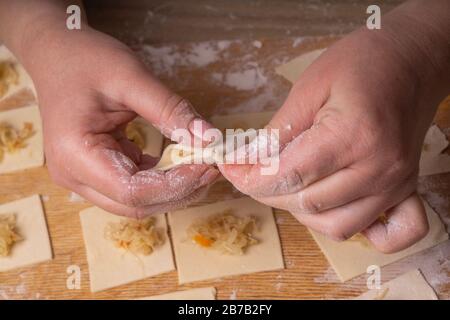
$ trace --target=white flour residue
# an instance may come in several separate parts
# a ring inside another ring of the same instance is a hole
[[[267,106],[276,106],[281,105],[282,101],[283,101],[284,97],[276,94],[274,86],[269,84],[264,87],[259,94],[251,97],[243,102],[239,103],[232,107],[227,109],[228,113],[253,112],[261,112],[267,110]]]
[[[50,199],[51,198],[47,195],[42,195],[41,197],[44,202],[48,202]]]
[[[71,192],[69,195],[69,202],[75,203],[84,202],[85,202],[85,199],[78,194],[74,192]]]
[[[300,45],[300,44],[304,42],[305,38],[303,37],[296,37],[298,38],[294,38],[293,41],[292,47],[295,48]]]
[[[276,218],[276,222],[279,226],[280,225],[284,224],[285,220],[283,217],[281,217],[277,216]]]
[[[314,278],[314,282],[317,283],[340,283],[340,281],[337,275],[332,267],[328,267],[326,271],[320,276]]]
[[[267,83],[267,77],[263,73],[257,62],[251,62],[243,66],[242,70],[227,73],[223,75],[223,83],[228,86],[236,89],[237,90],[245,90],[243,91],[251,90],[255,90],[263,86]]]
[[[278,282],[280,283],[276,283],[275,286],[274,285],[276,291],[279,292],[281,291],[283,284],[284,283]]]
[[[229,297],[230,300],[235,300],[237,299],[237,295],[238,289],[233,289]]]
[[[175,69],[182,67],[196,67],[194,68],[204,67],[223,58],[222,52],[229,48],[232,43],[239,41],[224,40],[219,41],[210,41],[191,43],[188,48],[181,49],[179,45],[165,45],[161,46],[143,45],[141,54],[144,61],[148,63],[153,73],[157,75],[166,75],[170,76],[174,74]]]
[[[420,269],[429,284],[439,293],[440,288],[444,287],[450,283],[450,245],[448,241],[437,246],[407,258],[398,263],[402,271],[406,272],[414,268]],[[392,265],[392,270],[396,267]],[[385,268],[388,270],[391,268]]]
[[[260,48],[262,47],[262,42],[258,40],[254,40],[252,43],[253,46],[259,49]]]

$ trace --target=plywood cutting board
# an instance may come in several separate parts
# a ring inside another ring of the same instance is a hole
[[[354,297],[365,291],[365,276],[360,277],[345,284],[339,283],[308,231],[287,212],[275,211],[285,258],[286,270],[279,272],[267,272],[203,282],[187,286],[178,286],[175,272],[166,274],[95,294],[90,294],[86,258],[82,238],[78,212],[91,204],[70,201],[70,192],[56,186],[51,182],[46,168],[39,168],[24,172],[0,176],[0,204],[37,193],[42,195],[55,257],[53,261],[33,267],[0,274],[0,298],[49,298],[53,299],[130,298],[154,295],[191,287],[212,286],[217,288],[219,299],[238,298],[284,298],[288,299],[309,298],[339,298]],[[292,39],[280,40],[262,40],[260,49],[248,42],[237,47],[231,46],[228,59],[219,61],[202,68],[177,70],[173,75],[161,75],[162,80],[190,100],[204,116],[230,111],[241,112],[247,108],[252,111],[277,109],[289,90],[289,83],[274,74],[273,70],[278,64],[309,50],[329,44],[333,39],[323,38],[319,41],[305,42],[294,48]],[[252,61],[256,61],[268,80],[263,86],[252,91],[241,91],[209,81],[208,74],[234,68],[241,63],[248,52],[252,55]],[[435,264],[441,259],[450,257],[450,248],[448,243],[418,258],[410,259],[383,269],[383,280],[389,280],[415,266],[422,269],[426,277],[431,277],[436,273]],[[428,196],[439,195],[444,201],[442,208],[450,212],[450,174],[427,178],[423,183],[434,192]],[[226,182],[222,181],[212,188],[202,203],[207,203],[242,196]],[[74,264],[80,266],[82,273],[81,290],[70,290],[66,288],[67,268]],[[450,100],[441,106],[435,121],[443,128],[450,128]],[[441,298],[450,298],[450,285],[434,281],[434,286]],[[25,98],[21,97],[0,106],[1,110],[22,104]],[[271,97],[263,95],[270,89]],[[422,266],[424,260],[432,262]]]

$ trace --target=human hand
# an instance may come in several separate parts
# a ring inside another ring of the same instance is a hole
[[[443,96],[442,90],[429,89],[435,82],[429,80],[434,71],[424,50],[420,48],[420,43],[410,44],[400,41],[395,31],[387,30],[379,34],[363,30],[352,34],[329,48],[316,62],[311,65],[294,85],[286,101],[267,127],[280,130],[280,142],[279,171],[274,175],[261,175],[261,164],[251,165],[219,165],[221,172],[240,191],[267,205],[290,211],[301,223],[336,240],[344,240],[361,231],[382,252],[394,252],[409,246],[425,236],[429,229],[423,205],[415,192],[422,143],[439,101]],[[382,213],[386,213],[387,219],[385,223],[378,220]]]
[[[149,169],[158,161],[148,155],[143,155],[138,147],[127,139],[124,133],[125,125],[139,114],[169,137],[176,128],[188,128],[192,134],[194,119],[199,119],[189,103],[169,90],[156,79],[125,45],[106,35],[86,27],[81,31],[71,32],[54,30],[44,33],[30,45],[30,54],[22,54],[22,58],[34,81],[37,91],[44,129],[45,151],[48,167],[53,180],[58,184],[74,191],[95,204],[111,212],[131,217],[142,217],[154,212],[166,211],[185,205],[199,195],[218,175],[218,170],[206,165],[183,165],[166,172]],[[205,128],[211,127],[203,122]]]

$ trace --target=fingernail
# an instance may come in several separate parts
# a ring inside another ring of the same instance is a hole
[[[204,132],[209,129],[213,129],[214,127],[210,124],[204,120],[200,118],[194,118],[189,124],[188,130],[196,137],[202,140],[203,141],[204,136]]]

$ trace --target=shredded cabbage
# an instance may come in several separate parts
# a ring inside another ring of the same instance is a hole
[[[232,214],[231,210],[226,210],[225,212],[207,217],[192,224],[187,231],[189,238],[196,244],[202,247],[216,249],[225,254],[238,255],[242,255],[248,247],[258,243],[258,240],[254,238],[252,234],[256,226],[256,219],[250,216],[244,217],[238,217]]]
[[[20,149],[27,147],[25,141],[34,135],[33,124],[28,122],[25,122],[22,129],[18,130],[11,125],[4,122],[0,124],[0,163],[3,159],[5,152],[12,153],[16,152]]]
[[[143,134],[142,129],[138,123],[134,122],[130,122],[127,126],[125,132],[126,135],[128,139],[129,140],[135,143],[141,150],[145,148],[146,143],[145,139],[145,135]]]
[[[164,242],[164,233],[159,229],[154,227],[155,220],[152,216],[141,220],[129,219],[124,219],[117,223],[111,223],[106,226],[105,231],[105,238],[112,241],[116,247],[121,248],[134,253],[144,255],[149,255],[154,251],[155,247],[162,245]]]
[[[7,214],[5,215],[0,215],[0,257],[5,257],[9,255],[11,251],[12,246],[23,238],[16,232],[16,220],[15,215],[11,214]]]
[[[0,98],[2,98],[8,91],[10,86],[13,85],[18,85],[19,81],[19,75],[15,68],[13,63],[5,61],[1,62],[0,63]]]

